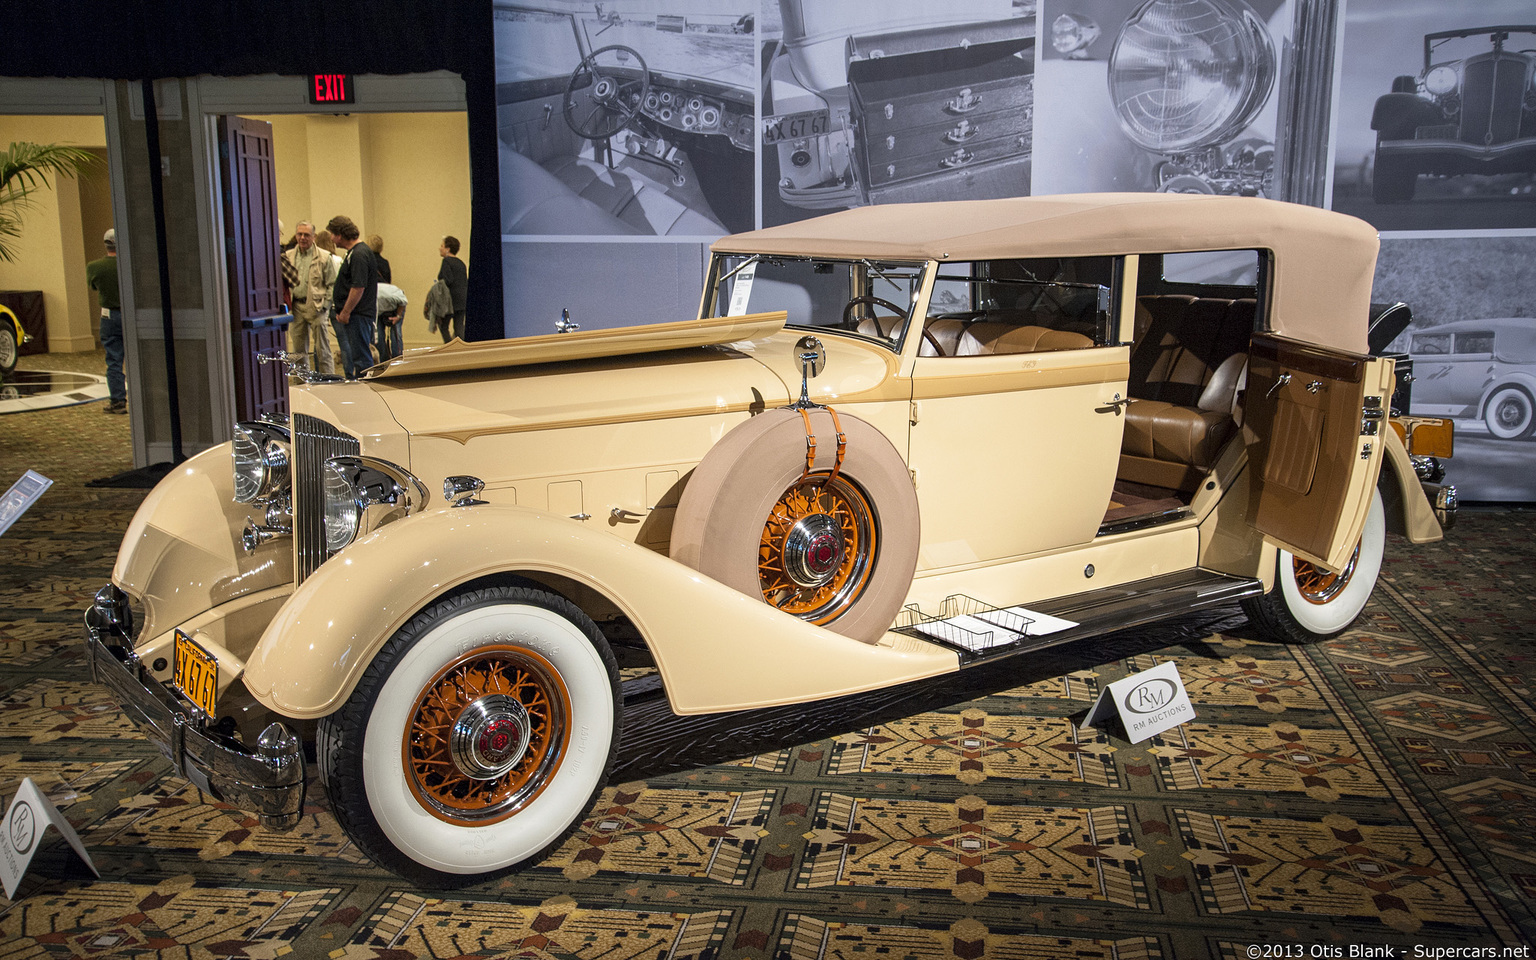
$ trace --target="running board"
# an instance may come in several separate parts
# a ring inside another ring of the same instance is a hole
[[[961,667],[967,667],[1078,640],[1105,634],[1262,595],[1263,587],[1259,580],[1226,575],[1196,568],[1031,605],[1027,609],[1076,623],[1074,627],[977,651],[950,644],[961,651]],[[936,638],[913,631],[905,631],[934,643]]]

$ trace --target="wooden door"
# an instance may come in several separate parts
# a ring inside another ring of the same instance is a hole
[[[287,380],[282,363],[261,363],[258,356],[285,349],[287,315],[282,296],[272,129],[269,123],[236,116],[219,117],[223,217],[226,241],[226,264],[230,296],[236,421],[250,421],[264,414],[287,414]]]

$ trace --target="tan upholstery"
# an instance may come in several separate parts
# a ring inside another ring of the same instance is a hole
[[[1239,392],[1245,379],[1247,344],[1253,330],[1255,303],[1252,299],[1231,300],[1169,295],[1141,297],[1138,302],[1138,326],[1145,316],[1146,329],[1132,353],[1129,395],[1136,401],[1127,406],[1119,476],[1129,481],[1188,492],[1194,489],[1213,464],[1222,447],[1236,433]]]
[[[1023,326],[987,321],[979,321],[970,324],[961,336],[956,356],[1027,353],[1086,348],[1094,346],[1091,339],[1080,334],[1031,325]]]

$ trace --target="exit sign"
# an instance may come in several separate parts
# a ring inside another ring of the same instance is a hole
[[[311,104],[350,104],[354,102],[354,78],[352,74],[338,73],[311,74],[309,78],[308,99]]]

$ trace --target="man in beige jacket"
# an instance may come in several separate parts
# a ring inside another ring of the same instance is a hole
[[[300,221],[295,228],[296,246],[282,254],[294,264],[299,280],[292,292],[294,320],[288,326],[288,352],[311,357],[311,368],[323,374],[334,374],[335,364],[329,329],[330,296],[336,273],[335,260],[315,244],[315,225],[309,221]]]

